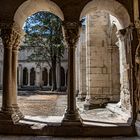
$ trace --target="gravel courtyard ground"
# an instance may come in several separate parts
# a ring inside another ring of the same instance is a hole
[[[18,96],[18,101],[19,107],[20,107],[22,112],[24,113],[22,114],[33,116],[39,115],[42,116],[62,116],[64,114],[66,106],[66,95],[32,95],[30,96]]]
[[[32,94],[33,95],[25,94],[27,95],[18,96],[18,104],[20,108],[20,109],[24,115],[31,116],[63,116],[64,113],[67,105],[67,95],[63,95],[49,94],[50,95]],[[112,112],[109,110],[105,108],[101,108],[87,111],[83,110],[82,107],[84,102],[77,102],[78,107],[80,108],[79,111],[83,120],[89,120],[89,122],[95,121],[104,122],[121,123],[125,123],[128,121],[121,116],[117,114]],[[0,93],[0,105],[1,107],[2,96]]]

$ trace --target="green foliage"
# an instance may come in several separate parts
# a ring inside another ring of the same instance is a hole
[[[62,31],[62,22],[59,17],[58,17],[51,13],[47,12],[39,12],[37,13],[36,13],[27,19],[24,28],[26,34],[25,35],[25,39],[23,44],[25,44],[20,48],[23,49],[33,49],[33,53],[27,58],[30,60],[34,60],[39,62],[41,61],[45,61],[49,63],[50,66],[51,64],[51,60],[53,60],[53,58],[56,58],[56,61],[60,60],[63,56],[65,47],[64,42]]]

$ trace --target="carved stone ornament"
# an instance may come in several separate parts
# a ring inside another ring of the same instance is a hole
[[[77,42],[78,42],[79,37],[79,33],[81,25],[80,21],[79,23],[75,22],[63,22],[64,31],[65,39],[69,47],[75,47]]]
[[[136,63],[140,65],[140,20],[139,19],[135,21],[135,26],[137,30],[137,34],[139,42],[138,46],[137,46],[135,58]]]
[[[20,39],[23,34],[22,28],[21,30],[20,27],[15,23],[11,23],[6,25],[1,23],[0,26],[1,29],[0,36],[2,39],[4,47],[8,48],[12,48],[15,49],[19,46],[20,42]]]
[[[138,39],[140,42],[140,19],[139,19],[135,21],[135,26],[137,30]]]
[[[135,74],[136,78],[136,83],[137,87],[136,85],[135,96],[135,100],[137,108],[136,107],[136,111],[139,115],[140,111],[140,22],[139,18],[136,22],[135,20],[135,26],[137,30],[137,35],[139,42],[138,46],[137,47],[135,57],[135,61],[137,65],[136,66]],[[137,119],[139,120],[140,119],[138,114]]]

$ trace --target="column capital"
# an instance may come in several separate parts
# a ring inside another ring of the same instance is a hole
[[[64,21],[63,23],[64,31],[65,39],[68,45],[68,47],[76,47],[76,45],[78,41],[79,37],[79,33],[81,25],[81,22],[74,22]]]
[[[124,34],[122,34],[121,30],[118,30],[116,33],[117,38],[121,40],[122,41],[124,41],[125,37],[124,38]]]
[[[135,26],[137,30],[138,39],[140,42],[140,19],[139,19],[135,21]]]
[[[14,22],[9,22],[11,23],[0,23],[1,33],[1,35],[0,35],[2,39],[4,47],[9,48],[17,49],[18,46],[19,48],[19,44],[20,42],[21,36],[25,35],[24,34],[22,30],[19,25]]]
[[[140,19],[137,19],[135,22],[135,26],[137,31],[137,35],[139,42],[139,43],[136,50],[135,59],[136,63],[140,65]]]

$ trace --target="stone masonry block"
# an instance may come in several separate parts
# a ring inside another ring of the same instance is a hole
[[[107,74],[90,74],[90,78],[94,80],[95,82],[95,80],[99,81],[103,81],[107,82],[109,79],[109,75]]]
[[[98,80],[94,81],[90,79],[90,83],[89,88],[92,87],[90,88],[99,87],[110,87],[110,82],[106,81],[100,81]]]
[[[100,94],[103,94],[103,92],[102,88],[100,88],[96,87],[98,88],[90,88],[90,93],[93,94],[98,94],[96,95]]]

